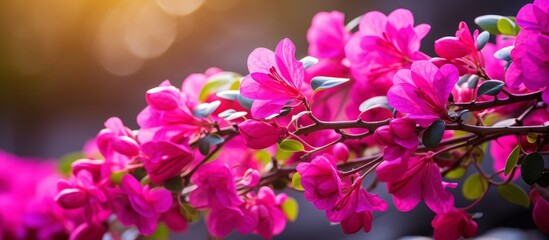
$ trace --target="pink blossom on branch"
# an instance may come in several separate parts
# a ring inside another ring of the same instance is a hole
[[[243,122],[238,125],[238,129],[241,135],[243,136],[246,146],[255,149],[263,149],[268,147],[276,143],[281,137],[284,132],[282,128],[273,124],[265,122],[252,119],[250,119]]]
[[[407,117],[415,121],[421,126],[426,127],[438,118],[445,119],[449,119],[448,112],[446,105],[451,92],[459,78],[459,73],[455,66],[448,64],[439,68],[429,61],[416,61],[412,64],[410,69],[401,69],[395,75],[393,80],[394,86],[390,88],[387,94],[388,101],[390,105],[400,112],[407,114]]]
[[[379,144],[385,146],[383,159],[389,161],[401,158],[402,159],[407,158],[416,149],[419,144],[418,138],[415,132],[416,128],[416,123],[410,119],[404,118],[399,118],[391,121],[389,125],[382,126],[375,131],[374,137]]]
[[[305,198],[313,203],[318,209],[327,210],[333,207],[341,194],[342,183],[338,175],[335,160],[331,155],[325,154],[316,157],[309,163],[301,163],[296,167],[297,171],[301,176],[301,184],[305,190],[304,195]]]
[[[380,12],[374,11],[366,13],[362,18],[359,27],[359,32],[352,37],[346,48],[347,57],[351,63],[351,71],[353,76],[359,81],[371,81],[378,80],[383,82],[390,81],[397,70],[404,68],[408,68],[413,61],[429,59],[429,57],[420,51],[420,42],[430,30],[430,26],[426,24],[421,24],[414,27],[414,21],[412,13],[408,10],[404,9],[397,9],[387,16]]]
[[[457,209],[453,209],[445,213],[437,214],[431,223],[434,229],[434,233],[433,237],[437,240],[453,240],[458,239],[461,237],[468,238],[472,237],[476,235],[478,231],[478,227],[475,221],[472,220],[470,215],[462,210]]]
[[[388,192],[393,195],[394,204],[398,210],[406,212],[411,210],[416,207],[419,202],[423,200],[431,210],[437,213],[444,213],[449,211],[454,206],[454,198],[452,194],[445,190],[445,187],[455,187],[457,184],[449,184],[442,181],[440,170],[432,158],[430,153],[425,156],[413,156],[406,161],[402,162],[397,161],[387,162],[383,162],[376,170],[379,180],[387,183]]]
[[[112,201],[116,210],[118,220],[123,224],[127,226],[132,225],[136,225],[140,232],[145,235],[151,235],[155,230],[162,213],[168,211],[171,207],[173,202],[171,194],[169,191],[163,188],[157,188],[151,189],[148,185],[143,187],[132,175],[126,174],[122,179],[120,188],[111,190],[111,195]]]
[[[250,74],[243,79],[240,86],[240,94],[245,97],[255,100],[252,106],[251,113],[254,118],[265,118],[274,114],[278,114],[282,108],[289,102],[293,104],[299,104],[305,97],[301,89],[303,85],[304,77],[304,71],[303,64],[295,58],[295,45],[288,39],[283,39],[277,46],[275,52],[264,48],[258,48],[253,51],[248,58],[248,67]]]
[[[549,51],[547,47],[549,44],[549,3],[545,0],[536,0],[533,4],[528,4],[521,8],[516,17],[517,24],[522,28],[516,39],[515,46],[511,51],[512,62],[506,73],[505,79],[507,84],[511,86],[516,87],[522,84],[531,90],[544,90],[542,95],[544,102],[549,103]]]

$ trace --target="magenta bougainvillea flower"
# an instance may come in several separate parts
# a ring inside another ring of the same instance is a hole
[[[401,158],[407,158],[416,148],[419,144],[418,138],[415,132],[416,127],[416,123],[410,119],[404,118],[399,118],[391,121],[389,125],[382,126],[375,131],[374,136],[377,142],[385,147],[383,156],[384,160],[389,161]]]
[[[287,219],[282,210],[281,206],[287,198],[286,194],[282,193],[277,195],[276,196],[271,188],[263,186],[258,191],[257,195],[252,192],[247,195],[246,208],[246,214],[252,217],[257,224],[258,225],[253,226],[253,232],[261,236],[266,239],[270,239],[275,235],[281,234],[286,225]]]
[[[195,140],[204,131],[206,131],[209,124],[207,120],[193,116],[193,109],[199,104],[189,97],[187,92],[181,92],[176,88],[172,86],[170,82],[166,80],[159,86],[148,91],[146,97],[148,106],[140,112],[137,118],[137,122],[141,128],[138,136],[139,142],[144,143],[150,141],[169,141],[177,143],[182,143]]]
[[[105,128],[98,133],[96,137],[96,143],[100,152],[105,159],[105,165],[103,163],[102,176],[109,176],[111,171],[124,169],[132,157],[139,153],[139,146],[132,134],[130,129],[126,127],[120,119],[116,117],[111,117],[105,123]]]
[[[371,229],[372,224],[373,220],[373,215],[371,211],[363,211],[358,213],[354,213],[350,216],[341,222],[341,226],[344,233],[346,234],[350,234],[358,232],[361,228],[365,232],[369,232]]]
[[[153,141],[142,144],[141,149],[144,155],[143,160],[145,169],[150,177],[152,183],[160,184],[169,179],[178,175],[188,166],[193,162],[193,152],[187,145],[179,144],[163,141]]]
[[[530,191],[530,199],[533,205],[533,210],[532,215],[534,222],[539,229],[544,232],[549,234],[549,215],[546,214],[549,212],[549,200],[549,196],[543,196],[542,193],[535,188]]]
[[[412,61],[428,59],[428,56],[419,51],[421,39],[423,39],[430,29],[430,25],[422,24],[414,27],[414,21],[412,13],[408,10],[404,9],[397,9],[387,16],[380,12],[374,11],[366,13],[362,18],[359,27],[359,32],[352,37],[346,48],[347,57],[350,61],[351,65],[351,72],[358,81],[371,81],[375,80],[386,81],[390,81],[397,70],[409,67]]]
[[[151,235],[156,229],[161,214],[167,211],[171,208],[173,202],[171,194],[169,191],[163,188],[158,188],[150,189],[148,185],[142,186],[132,175],[128,174],[122,178],[121,182],[120,189],[113,189],[112,193],[114,200],[115,208],[117,212],[117,216],[121,223],[127,226],[132,225],[136,225],[140,232],[145,235]]]
[[[238,206],[243,202],[238,195],[236,191],[235,178],[228,166],[224,164],[215,161],[203,165],[193,174],[191,180],[198,188],[191,192],[189,197],[189,201],[194,207],[201,208],[214,208],[220,206],[230,207],[231,206]]]
[[[345,17],[343,13],[336,11],[330,12],[321,12],[316,14],[313,18],[311,26],[307,33],[307,39],[309,43],[309,47],[308,51],[310,56],[320,58],[343,59],[345,56],[345,45],[351,36],[350,31],[345,27],[344,22]]]
[[[231,233],[233,229],[236,229],[239,233],[244,234],[248,234],[252,232],[254,228],[257,224],[257,219],[249,215],[244,214],[242,209],[238,207],[231,206],[227,207],[220,206],[211,210],[206,217],[206,221],[208,230],[213,236],[221,238],[225,237]]]
[[[305,162],[298,164],[297,169],[298,173],[301,175],[301,184],[305,190],[304,197],[315,205],[316,208],[323,210],[327,210],[333,207],[341,194],[342,183],[339,177],[336,169],[335,160],[331,155],[324,154],[314,158],[309,164]]]
[[[252,106],[251,113],[254,118],[265,118],[274,114],[278,114],[283,107],[290,102],[295,105],[306,98],[301,89],[303,85],[304,75],[304,71],[303,64],[295,58],[295,45],[288,39],[283,39],[277,46],[275,52],[265,48],[258,48],[253,51],[248,58],[248,67],[250,74],[243,79],[240,86],[240,93],[245,97],[255,100]]]
[[[341,222],[351,217],[355,214],[367,211],[387,211],[387,205],[385,201],[380,198],[377,194],[369,194],[362,186],[362,182],[363,178],[357,175],[351,183],[350,175],[345,179],[341,194],[335,204],[331,209],[326,210],[327,219],[333,222]]]
[[[433,238],[439,240],[453,240],[458,239],[461,237],[468,238],[472,237],[476,235],[478,231],[478,227],[475,221],[472,220],[470,215],[462,210],[457,209],[453,209],[445,213],[437,214],[431,223],[434,230]]]
[[[83,207],[89,204],[106,202],[107,200],[106,194],[94,182],[92,174],[86,170],[81,170],[76,174],[75,178],[72,183],[65,180],[61,180],[58,184],[59,194],[55,197],[55,201],[62,207],[66,209],[71,209],[76,208]]]
[[[394,86],[389,89],[387,96],[390,105],[400,112],[407,113],[408,118],[412,119],[421,126],[426,127],[435,120],[439,118],[444,119],[448,119],[448,112],[446,105],[449,96],[459,78],[459,73],[455,66],[448,64],[438,68],[432,63],[428,61],[416,61],[412,64],[410,69],[402,69],[397,72],[394,77]]]
[[[238,129],[241,135],[243,136],[246,146],[255,149],[263,149],[268,147],[276,143],[279,139],[284,131],[283,129],[273,124],[265,122],[252,119],[249,119],[239,124]]]
[[[455,187],[455,184],[449,184],[442,181],[441,176],[440,169],[433,160],[430,154],[421,157],[415,156],[410,157],[407,161],[401,162],[395,161],[389,162],[385,161],[375,170],[380,181],[387,182],[388,192],[393,195],[394,204],[397,209],[404,212],[412,210],[422,200],[426,203],[429,208],[436,213],[445,213],[452,209],[454,202],[454,198],[452,194],[445,190],[445,187]]]
[[[484,60],[477,49],[477,38],[479,34],[478,30],[475,30],[472,35],[468,25],[464,22],[460,22],[458,29],[456,32],[455,37],[444,37],[435,41],[435,52],[445,60],[437,59],[433,59],[433,61],[437,66],[441,66],[446,63],[450,63],[457,67],[461,76],[468,73],[473,74],[477,74],[480,72],[484,72]]]
[[[537,90],[546,88],[542,95],[544,102],[549,103],[549,51],[547,47],[549,44],[549,4],[547,0],[536,0],[534,3],[525,5],[518,13],[516,19],[517,24],[522,27],[518,35],[515,43],[515,47],[511,52],[512,62],[507,71],[505,80],[509,86],[519,86],[522,82],[529,90]]]

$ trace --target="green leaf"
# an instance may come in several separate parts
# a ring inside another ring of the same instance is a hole
[[[206,118],[212,114],[219,106],[222,103],[218,100],[217,100],[210,103],[204,103],[197,105],[193,111],[193,115],[199,118]]]
[[[548,187],[549,185],[549,172],[544,172],[546,173],[543,173],[541,177],[537,182],[537,184],[544,188]]]
[[[488,183],[486,179],[476,172],[475,174],[470,175],[465,181],[462,188],[462,192],[465,198],[469,200],[474,200],[479,198],[483,196],[483,194],[487,191],[488,187]]]
[[[501,33],[498,29],[497,22],[498,24],[499,19],[503,18],[503,16],[495,15],[484,15],[476,18],[475,17],[475,22],[478,26],[484,30],[485,30],[494,35],[497,35]]]
[[[348,23],[345,26],[346,29],[350,31],[351,31],[356,27],[358,26],[363,16],[364,15],[361,15],[353,19]]]
[[[201,139],[198,143],[199,152],[203,155],[205,156],[209,154],[211,146],[211,145],[207,140]]]
[[[441,120],[437,118],[432,124],[427,127],[423,134],[422,139],[424,145],[428,148],[433,148],[437,146],[438,146],[442,139],[444,132],[445,127],[445,123]]]
[[[225,139],[219,135],[217,134],[210,134],[205,137],[204,140],[208,141],[211,145],[217,145],[223,143]]]
[[[59,171],[62,175],[67,177],[71,175],[72,167],[72,163],[76,161],[77,160],[84,158],[84,155],[80,152],[73,152],[63,155],[59,161],[58,166]]]
[[[264,150],[260,150],[255,153],[255,157],[258,161],[264,165],[265,165],[271,162],[271,153],[269,151],[262,149]]]
[[[218,117],[222,118],[226,118],[232,115],[232,114],[237,112],[236,110],[232,109],[228,109],[218,114]]]
[[[300,191],[304,191],[304,189],[301,183],[301,176],[297,171],[292,177],[292,187],[296,190]]]
[[[142,240],[168,240],[170,236],[170,233],[168,227],[163,223],[159,223],[154,233],[150,236],[143,236]]]
[[[246,109],[250,110],[254,100],[252,99],[247,98],[239,94],[237,97],[237,99],[241,106]]]
[[[488,31],[484,31],[478,35],[477,40],[477,50],[480,51],[482,50],[488,41],[490,37],[490,33]]]
[[[516,28],[516,24],[510,19],[506,17],[501,17],[497,22],[497,27],[500,33],[507,35],[516,35],[515,28]]]
[[[504,82],[497,80],[487,80],[482,83],[479,87],[477,93],[477,98],[483,95],[485,95],[496,96],[502,89],[505,84]]]
[[[507,46],[509,47],[505,47],[497,51],[493,54],[494,57],[501,60],[508,61],[508,62],[512,60],[511,59],[510,53],[514,46]]]
[[[537,152],[534,152],[529,154],[525,156],[521,164],[521,175],[524,181],[527,183],[531,185],[535,183],[542,177],[544,169],[544,160],[542,155]]]
[[[277,150],[276,148],[275,156],[274,156],[276,160],[281,161],[285,161],[289,159],[292,155],[292,152],[289,152],[281,149],[280,145],[277,145]],[[270,160],[269,161],[270,163]]]
[[[453,180],[456,180],[461,178],[466,174],[467,170],[467,168],[462,167],[458,167],[446,173],[445,178]]]
[[[225,91],[221,91],[215,94],[218,96],[218,97],[223,99],[230,100],[236,100],[239,94],[239,91],[237,90],[227,90]]]
[[[318,77],[314,77],[311,81],[311,86],[314,91],[320,91],[320,90],[332,88],[347,82],[350,80],[347,78],[338,78],[332,77],[316,76]]]
[[[511,182],[506,184],[498,186],[497,190],[500,196],[501,197],[508,202],[514,204],[527,208],[530,206],[530,201],[528,196],[526,192],[519,186]]]
[[[289,196],[288,196],[286,200],[281,206],[283,211],[285,215],[289,221],[294,221],[297,219],[299,207],[298,209],[298,202],[293,198]]]
[[[120,171],[113,171],[110,175],[110,179],[113,183],[118,184],[120,184],[123,177],[123,176],[127,174],[127,171],[122,170]]]
[[[377,96],[368,99],[360,104],[359,109],[360,113],[365,112],[371,109],[377,108],[379,107],[387,109],[390,111],[394,110],[389,104],[386,96]]]
[[[296,140],[290,139],[284,139],[283,141],[279,143],[280,149],[289,152],[297,152],[304,151],[304,147],[302,143]]]
[[[181,202],[179,210],[182,215],[186,220],[188,222],[192,223],[198,221],[199,217],[199,211],[189,204],[185,202]]]
[[[238,111],[240,112],[236,112],[225,118],[225,120],[231,121],[232,120],[240,118],[245,116],[249,113],[242,111]]]
[[[527,141],[532,144],[536,142],[538,138],[539,133],[531,132],[530,131],[527,135]]]
[[[181,192],[183,189],[183,181],[181,177],[180,176],[176,176],[174,177],[169,179],[164,182],[164,187],[168,190],[172,192]]]
[[[239,82],[238,80],[240,76],[238,74],[231,72],[221,72],[214,75],[208,78],[207,83],[204,85],[199,94],[199,101],[201,102],[205,101],[207,97],[211,94],[219,91],[230,90],[235,90],[239,88],[234,89],[233,86]]]
[[[306,69],[319,62],[319,59],[316,58],[311,56],[307,56],[303,58],[299,61],[304,64],[303,65],[304,69]]]
[[[507,159],[505,168],[504,170],[504,174],[507,175],[513,170],[517,163],[519,158],[520,151],[520,147],[521,146],[517,145],[510,154]]]

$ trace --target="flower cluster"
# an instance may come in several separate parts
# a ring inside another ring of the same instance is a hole
[[[475,22],[483,29],[473,30],[464,22],[459,23],[455,36],[442,37],[434,43],[435,57],[421,52],[421,41],[430,31],[428,24],[415,25],[412,13],[405,9],[398,9],[386,15],[376,11],[366,13],[346,26],[344,13],[323,12],[316,15],[307,34],[309,56],[298,61],[294,44],[288,39],[281,40],[273,51],[260,47],[250,54],[247,63],[249,72],[243,75],[214,68],[189,76],[179,88],[166,81],[145,93],[147,105],[137,116],[138,129],[131,130],[115,117],[108,119],[82,158],[74,161],[68,177],[59,181],[53,198],[60,210],[79,212],[81,217],[60,228],[71,232],[71,239],[100,239],[103,234],[117,235],[129,228],[137,228],[140,235],[153,236],[162,229],[184,231],[203,214],[211,236],[222,238],[234,231],[244,234],[252,233],[268,239],[282,233],[288,221],[297,219],[297,200],[275,190],[289,188],[303,192],[305,198],[325,214],[330,222],[339,223],[344,233],[370,232],[376,213],[386,211],[392,203],[398,211],[406,212],[423,203],[436,214],[431,223],[434,239],[453,239],[476,236],[478,229],[473,209],[493,187],[505,201],[524,207],[533,206],[533,219],[539,230],[549,233],[546,211],[549,205],[548,176],[543,155],[549,155],[549,71],[549,12],[547,0],[538,0],[521,8],[516,18],[493,15],[481,16]],[[448,188],[459,188],[466,199],[473,202],[467,206],[458,206]],[[392,202],[370,192],[382,181]],[[487,171],[482,164],[485,153],[489,153],[494,169]],[[516,181],[524,181],[530,187],[529,194]],[[489,43],[490,35],[495,35],[496,43]]]

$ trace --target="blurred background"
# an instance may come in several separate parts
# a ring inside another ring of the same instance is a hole
[[[528,2],[521,0],[463,0],[459,1],[417,0],[381,1],[365,0],[330,1],[326,0],[279,0],[275,1],[243,0],[69,0],[28,1],[2,0],[0,6],[0,149],[20,155],[48,158],[58,158],[68,152],[80,150],[86,140],[92,138],[103,126],[103,121],[112,116],[118,116],[131,128],[137,128],[135,117],[145,105],[144,92],[168,78],[177,87],[189,73],[203,72],[211,66],[246,74],[246,57],[256,47],[274,48],[279,40],[287,36],[297,45],[297,58],[307,55],[306,33],[314,14],[320,11],[339,10],[346,14],[348,21],[368,11],[377,10],[387,14],[398,7],[409,8],[414,14],[416,23],[429,23],[433,28],[423,42],[422,51],[433,55],[433,41],[441,37],[455,34],[459,21],[464,20],[474,29],[473,18],[486,14],[515,15],[519,8]],[[430,221],[432,216],[424,205],[409,214],[392,211],[376,217],[372,233],[345,237],[338,226],[331,227],[325,217],[310,204],[301,202],[302,213],[296,223],[290,224],[280,239],[311,237],[317,238],[390,239],[405,235],[431,235]],[[492,204],[489,199],[483,203],[491,206],[493,213],[487,212],[479,222],[481,233],[491,228],[505,226],[529,229],[534,228],[529,212],[498,200]],[[204,239],[207,235],[203,227],[191,226],[192,231],[184,235]],[[497,213],[498,206],[506,210]]]

